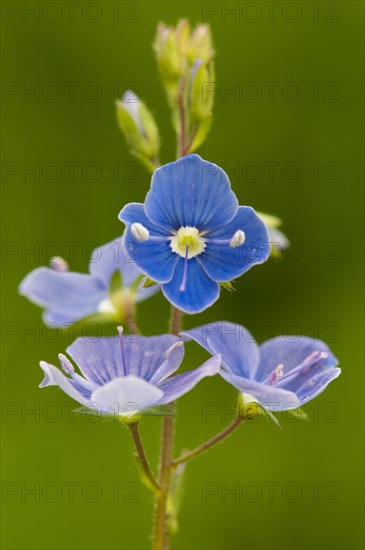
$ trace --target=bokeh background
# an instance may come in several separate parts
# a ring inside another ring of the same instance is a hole
[[[131,86],[155,113],[161,131],[164,163],[175,158],[175,142],[164,94],[158,78],[151,46],[159,20],[173,25],[182,16],[195,23],[205,20],[211,24],[216,50],[217,90],[212,131],[199,154],[227,169],[240,202],[280,217],[293,244],[283,258],[253,269],[237,282],[235,294],[223,291],[220,301],[205,313],[185,319],[185,328],[222,318],[246,325],[260,342],[277,334],[301,333],[325,339],[339,358],[344,373],[319,397],[305,408],[311,422],[292,422],[283,417],[283,432],[266,422],[246,424],[231,439],[188,465],[179,531],[173,540],[173,549],[352,550],[363,548],[362,535],[363,340],[362,255],[363,136],[362,79],[363,4],[359,1],[262,3],[258,2],[86,2],[82,0],[71,7],[65,2],[2,2],[3,71],[2,178],[3,213],[2,296],[2,548],[10,550],[138,550],[150,547],[153,498],[139,480],[129,434],[116,424],[69,416],[70,400],[55,387],[40,391],[40,358],[54,363],[70,342],[73,334],[43,329],[40,310],[16,294],[19,282],[29,271],[60,252],[76,271],[86,271],[90,249],[116,237],[123,229],[116,216],[124,203],[144,200],[150,177],[130,156],[116,123],[114,100]],[[175,450],[192,447],[224,427],[232,418],[235,391],[219,377],[206,380],[179,402]],[[138,322],[146,335],[167,331],[168,306],[159,295],[140,306]],[[153,465],[157,465],[161,421],[157,418],[145,421],[141,432]],[[190,343],[184,369],[198,366],[207,355]]]

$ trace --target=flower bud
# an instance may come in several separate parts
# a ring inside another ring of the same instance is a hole
[[[120,127],[128,143],[131,147],[133,154],[146,162],[156,162],[159,151],[159,134],[157,126],[153,116],[144,103],[139,99],[135,93],[131,91],[127,91],[123,96],[122,100],[117,102],[117,116]]]
[[[213,47],[211,33],[209,25],[205,24],[201,24],[196,27],[193,32],[190,38],[190,42],[189,46],[188,57],[191,64],[195,63],[195,60],[199,58],[205,63],[209,63],[213,59],[215,52]]]
[[[282,225],[282,221],[278,218],[271,215],[258,212],[259,216],[266,225],[268,230],[271,246],[271,257],[281,257],[283,251],[289,246],[290,242],[286,235],[282,231],[277,228]]]

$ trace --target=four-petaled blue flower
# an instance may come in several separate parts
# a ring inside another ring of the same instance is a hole
[[[60,387],[65,393],[83,405],[99,413],[131,418],[148,408],[169,403],[186,393],[196,385],[202,378],[216,374],[219,370],[221,359],[219,355],[212,357],[197,369],[171,376],[180,367],[184,354],[183,341],[176,336],[168,335],[145,337],[135,335],[123,337],[122,327],[119,327],[119,339],[114,337],[104,337],[94,341],[80,337],[67,348],[67,353],[80,369],[82,376],[76,373],[72,364],[66,356],[59,354],[62,369],[69,377],[65,376],[57,367],[43,361],[39,364],[46,375],[40,387],[56,385]]]
[[[341,370],[335,367],[339,362],[324,342],[307,337],[297,336],[280,336],[267,341],[258,346],[250,333],[242,326],[226,322],[219,322],[208,325],[204,325],[181,333],[185,338],[194,340],[212,354],[220,354],[222,358],[222,368],[219,372],[223,378],[242,392],[254,397],[263,407],[276,411],[288,410],[297,408],[315,397],[323,391],[331,381],[340,375]]]
[[[145,299],[159,290],[159,285],[147,288],[142,288],[142,281],[137,281],[142,275],[136,264],[127,254],[123,236],[93,250],[89,266],[89,274],[69,272],[66,262],[60,258],[52,259],[51,268],[43,267],[38,268],[27,275],[20,285],[19,292],[33,302],[45,309],[43,317],[46,324],[54,324],[66,326],[90,315],[99,313],[116,318],[123,317],[123,309],[133,306],[133,301],[137,302]],[[122,285],[116,289],[114,295],[110,294],[112,277],[117,271],[120,275]]]
[[[219,282],[227,282],[243,274],[253,266],[267,260],[270,252],[270,246],[267,228],[251,207],[238,205],[237,199],[231,188],[228,176],[221,168],[193,154],[161,167],[154,172],[150,189],[144,203],[131,203],[125,206],[118,217],[127,225],[126,242],[129,251],[139,268],[153,280],[161,283],[164,295],[172,304],[187,313],[199,313],[218,300],[220,289]]]

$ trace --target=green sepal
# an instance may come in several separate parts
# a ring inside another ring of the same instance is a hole
[[[214,100],[214,94],[208,94],[205,101],[203,101],[203,89],[206,84],[214,84],[214,64],[210,62],[209,66],[202,64],[198,67],[194,76],[194,81],[192,82],[191,95],[190,114],[192,126],[197,123],[199,124],[212,115],[213,104]]]
[[[257,211],[256,212],[256,213],[268,227],[280,227],[282,224],[282,220],[279,218],[275,216]]]
[[[158,157],[160,144],[158,127],[152,114],[144,103],[138,99],[138,114],[140,125],[138,125],[128,110],[125,104],[121,101],[116,101],[117,113],[117,119],[121,130],[125,138],[131,149],[131,153],[144,163],[151,170],[151,165],[155,168],[158,163],[157,159]]]
[[[139,412],[140,417],[141,416],[170,416],[175,415],[175,411],[174,410],[171,406],[167,405],[156,405],[158,406],[153,406],[145,409]]]
[[[251,395],[246,393],[240,392],[237,402],[238,413],[245,421],[254,422],[261,418],[265,418],[275,424],[276,428],[282,429],[279,421],[270,410],[264,407]]]
[[[189,153],[193,152],[200,147],[205,140],[208,134],[211,127],[212,121],[212,116],[210,115],[200,124],[199,125],[196,130],[193,137],[192,142],[189,148]]]
[[[126,424],[126,425],[138,423],[141,417],[141,413],[135,414],[128,416],[118,415],[112,412],[110,413],[101,413],[101,411],[89,408],[85,406],[83,406],[73,410],[73,412],[77,414],[98,417],[103,421],[116,421],[119,423]]]
[[[304,421],[309,422],[310,420],[308,416],[305,411],[301,408],[298,408],[294,409],[290,409],[285,411],[285,415],[287,415],[292,418],[295,419],[303,420]]]
[[[123,287],[122,275],[120,271],[121,270],[116,270],[112,275],[110,282],[109,289],[109,291],[110,295],[121,290]]]
[[[130,286],[129,288],[131,292],[136,293],[139,288],[141,283],[144,278],[144,277],[143,273],[136,278]]]
[[[143,284],[143,288],[148,288],[154,286],[158,283],[147,277],[146,277]]]
[[[230,292],[230,293],[236,290],[233,285],[232,281],[227,281],[229,282],[220,282],[219,285],[223,288]]]

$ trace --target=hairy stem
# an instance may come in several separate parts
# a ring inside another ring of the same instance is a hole
[[[241,417],[236,417],[230,425],[226,427],[223,431],[217,434],[199,446],[192,450],[182,454],[181,456],[176,459],[172,461],[172,466],[175,467],[182,463],[186,462],[199,455],[224,439],[232,433],[240,424],[244,419]]]
[[[163,420],[161,457],[160,466],[160,476],[159,481],[160,489],[156,499],[155,528],[154,535],[153,550],[168,550],[169,546],[169,535],[166,511],[171,479],[172,465],[173,435],[174,431],[174,418],[172,414],[171,416],[165,416]],[[170,328],[170,333],[176,335],[181,331],[182,312],[173,306],[171,313]]]
[[[157,492],[160,490],[160,486],[156,480],[150,468],[143,446],[140,436],[137,424],[129,424],[129,426],[135,445],[137,453],[138,458],[140,462],[142,469],[146,477],[154,490]]]

